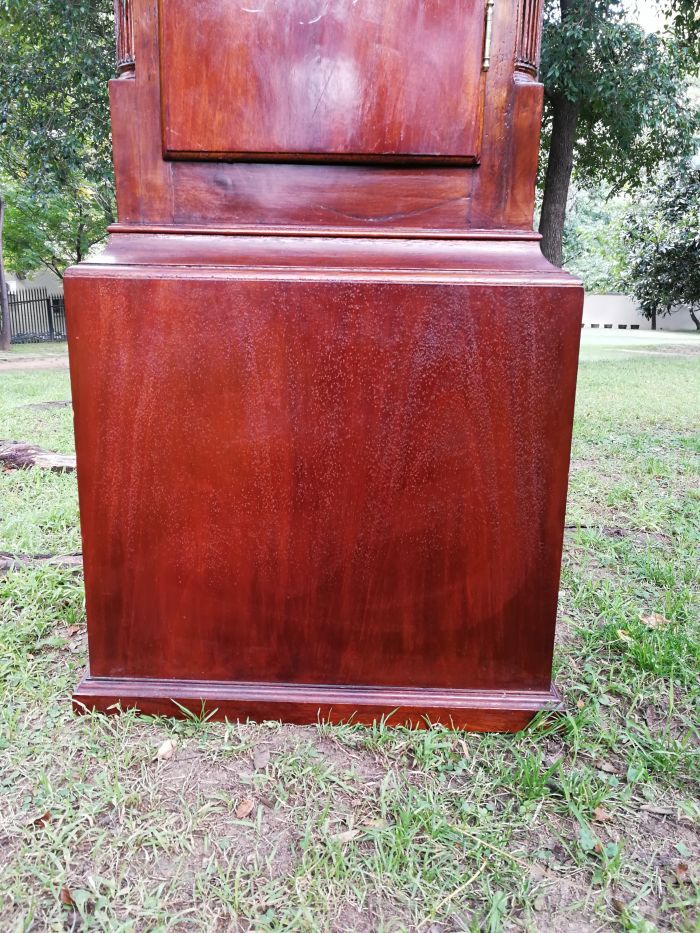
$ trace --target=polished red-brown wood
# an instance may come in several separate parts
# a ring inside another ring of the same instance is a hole
[[[159,25],[172,0],[161,0],[160,16],[157,0],[124,0],[131,7],[134,71],[111,83],[112,120],[119,223],[144,226],[212,224],[236,233],[240,228],[303,227],[324,234],[358,231],[365,235],[378,231],[452,232],[455,236],[482,229],[517,231],[532,229],[539,132],[543,96],[541,86],[520,70],[515,81],[516,46],[520,49],[524,21],[540,29],[539,9],[516,0],[497,0],[493,6],[489,67],[481,71],[482,95],[478,167],[310,164],[173,160],[163,158],[164,96],[169,87],[161,88]],[[208,67],[209,81],[218,82],[217,69],[225,66],[231,51],[212,34],[207,45],[200,48],[202,64],[189,61],[184,74],[176,79],[185,85],[191,68]],[[454,1],[454,32],[483,37],[488,3],[474,4],[470,16],[463,16],[463,5]],[[446,89],[438,112],[430,115],[422,133],[428,140],[432,118],[454,107],[471,117],[473,103],[463,107],[458,89]],[[226,121],[228,111],[219,112],[220,97],[202,96],[202,120]],[[201,23],[220,8],[219,0],[199,0],[185,5]],[[408,34],[422,4],[382,0],[381,6],[400,12],[405,8]],[[426,96],[432,94],[433,71],[411,66],[401,80],[414,81],[420,74]],[[268,7],[298,9],[302,19],[305,0],[268,0]],[[530,118],[512,125],[512,114],[526,109]],[[474,62],[467,56],[472,40],[468,40],[463,67]],[[238,18],[237,8],[228,3],[233,18]],[[253,8],[262,3],[246,1],[245,6]],[[299,153],[288,153],[296,161]]]
[[[66,290],[91,666],[74,699],[76,709],[137,707],[148,714],[205,709],[220,716],[340,721],[442,722],[457,728],[517,730],[539,710],[559,707],[551,673],[582,300],[580,283],[545,262],[531,228],[542,94],[533,69],[539,41],[540,3],[524,0],[405,0],[259,0],[241,5],[215,0],[127,0],[119,21],[133,31],[133,64],[111,85],[119,215],[106,253],[66,274]]]
[[[372,0],[250,0],[232,5],[231,0],[210,0],[205,4],[182,0],[160,0],[160,51],[164,150],[170,157],[267,160],[386,161],[425,160],[470,163],[478,161],[483,92],[484,18],[482,0],[404,0],[400,3]]]
[[[316,686],[289,684],[265,684],[242,682],[183,681],[130,678],[100,678],[87,675],[73,695],[73,708],[79,714],[96,708],[112,715],[128,709],[136,709],[147,715],[183,716],[183,710],[210,719],[246,720],[253,714],[257,720],[281,719],[294,724],[325,723],[356,723],[368,725],[382,721],[388,725],[407,725],[417,729],[439,724],[452,728],[481,732],[516,732],[525,728],[537,713],[562,711],[563,705],[555,687],[546,692],[449,691],[433,689],[395,690],[383,688]]]

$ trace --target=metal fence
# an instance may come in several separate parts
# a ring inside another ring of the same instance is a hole
[[[11,343],[25,343],[59,341],[66,341],[65,309],[63,295],[49,295],[46,288],[33,288],[11,293],[9,297]]]

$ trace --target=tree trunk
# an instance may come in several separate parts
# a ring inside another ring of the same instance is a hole
[[[77,230],[76,243],[76,264],[81,264],[83,257],[83,235],[84,229],[82,203],[79,200],[78,205],[78,215],[80,219]]]
[[[539,230],[542,236],[541,249],[546,258],[556,266],[561,267],[563,263],[563,237],[569,191],[574,161],[574,152],[580,105],[571,101],[561,94],[552,99],[553,121]],[[566,21],[576,10],[575,0],[559,0],[562,23]],[[579,62],[579,68],[585,67],[583,62]]]
[[[690,308],[689,311],[692,320],[697,330],[700,331],[700,321],[692,308]]]
[[[651,327],[652,331],[657,331],[657,312],[655,308],[651,311]]]
[[[541,249],[546,258],[555,265],[561,267],[563,263],[563,237],[568,197],[574,161],[574,151],[579,113],[579,105],[562,96],[557,96],[553,101],[553,121],[539,230],[542,235]]]
[[[5,201],[0,191],[0,350],[9,350],[11,338],[10,324],[9,301],[4,265],[3,254],[3,233],[5,210]]]

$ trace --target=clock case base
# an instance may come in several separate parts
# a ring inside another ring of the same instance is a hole
[[[515,732],[525,727],[537,713],[562,708],[551,677],[583,292],[579,282],[545,262],[535,238],[441,240],[177,235],[146,232],[114,235],[106,252],[66,275],[68,334],[74,400],[91,668],[73,697],[75,711],[135,709],[153,715],[213,714],[214,718],[425,725],[430,721],[463,730]],[[385,433],[397,426],[406,431],[406,446],[389,481],[371,480],[386,458]],[[287,391],[286,352],[305,362],[294,374],[290,406],[266,410],[259,401]],[[327,424],[348,425],[347,455],[325,443]],[[346,508],[369,494],[382,514]],[[306,486],[298,487],[286,462],[305,465]],[[240,375],[252,353],[261,361],[253,381]],[[260,539],[259,528],[273,529],[273,546]],[[246,476],[265,493],[250,496]],[[352,384],[352,391],[330,392],[339,382]],[[248,514],[257,507],[270,509],[262,518]],[[268,561],[266,547],[280,548]],[[357,539],[366,545],[360,562]]]
[[[418,728],[439,724],[449,728],[477,732],[496,732],[515,733],[525,728],[538,713],[563,711],[563,703],[554,685],[547,691],[514,691],[411,689],[333,685],[316,685],[199,681],[187,681],[91,677],[88,673],[73,695],[73,708],[78,713],[97,711],[109,714],[134,709],[145,715],[162,715],[184,718],[189,714],[216,720],[247,721],[281,721],[302,725],[321,723],[339,724],[344,723],[402,725]]]

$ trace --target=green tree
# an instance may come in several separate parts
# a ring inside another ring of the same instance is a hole
[[[700,22],[690,21],[685,0],[676,2],[679,36],[651,36],[626,19],[622,0],[545,0],[545,20],[541,74],[545,87],[545,118],[543,130],[543,153],[546,165],[540,226],[543,252],[554,264],[562,265],[562,245],[569,189],[574,172],[579,186],[607,184],[616,189],[635,189],[656,170],[661,161],[690,152],[698,126],[697,114],[689,107],[686,93],[687,77],[696,68],[695,41]]]
[[[678,39],[684,46],[695,61],[700,61],[700,6],[696,0],[669,0],[665,8],[665,12],[670,19],[675,33]]]
[[[114,42],[112,1],[106,0],[0,0],[0,167],[15,180],[45,190],[59,190],[77,177],[88,183],[107,214],[112,212],[113,190],[107,82],[114,72]]]
[[[66,268],[83,260],[94,246],[106,237],[104,210],[87,184],[83,183],[76,187],[72,183],[57,190],[48,190],[45,185],[40,188],[28,188],[5,180],[4,184],[0,175],[0,188],[4,189],[6,204],[6,225],[4,258],[6,268],[20,275],[44,267],[62,278]]]
[[[583,280],[587,291],[595,293],[607,293],[621,291],[626,255],[623,245],[623,226],[631,199],[625,195],[612,195],[608,188],[596,187],[580,189],[573,185],[570,195],[563,240],[565,261],[568,269]]]
[[[114,187],[111,162],[107,82],[114,69],[113,9],[111,0],[0,0],[0,171],[13,182],[6,191],[6,250],[13,263],[51,266],[60,274],[67,263],[82,257],[93,237],[98,215],[102,229],[114,219]],[[6,320],[2,338],[8,340]]]
[[[700,330],[700,197],[700,168],[686,162],[667,167],[628,213],[623,240],[627,255],[624,283],[628,292],[638,300],[643,315],[655,324],[657,317],[666,315],[682,305],[687,307],[696,328]]]

